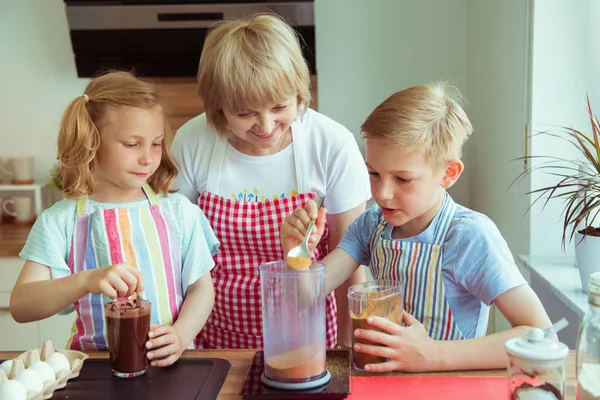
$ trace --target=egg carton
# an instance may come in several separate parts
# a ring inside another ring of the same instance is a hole
[[[41,361],[46,362],[52,369],[55,373],[55,380],[47,380],[43,382],[43,389],[41,392],[27,391],[27,395],[26,400],[41,400],[50,399],[53,395],[54,391],[65,387],[68,381],[78,376],[85,360],[90,357],[83,352],[72,350],[55,350],[51,341],[47,340],[43,344],[41,349],[32,349],[21,354],[12,361],[12,365],[8,376],[3,369],[0,369],[0,385],[6,381],[13,379],[23,370],[28,368],[35,363]],[[65,356],[69,364],[69,369],[62,368],[60,364],[60,359],[65,360],[61,357],[53,356],[56,353],[60,353]]]

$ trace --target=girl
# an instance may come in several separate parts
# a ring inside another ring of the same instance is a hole
[[[169,187],[178,172],[169,152],[171,139],[156,89],[126,72],[114,72],[92,79],[84,94],[71,102],[64,113],[58,138],[59,175],[65,198],[39,216],[20,255],[26,261],[11,295],[10,312],[18,323],[41,320],[57,313],[78,312],[70,340],[70,349],[107,349],[103,304],[110,299],[130,296],[135,292],[152,303],[150,339],[146,345],[152,366],[167,366],[176,361],[204,325],[213,305],[214,293],[210,271],[214,265],[212,258],[219,245],[204,215],[183,196],[169,193]]]

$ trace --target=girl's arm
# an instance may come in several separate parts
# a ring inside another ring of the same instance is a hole
[[[88,293],[98,294],[103,293],[113,299],[128,296],[134,292],[143,290],[143,278],[138,269],[127,264],[117,264],[107,267],[83,271],[60,279],[51,279],[50,267],[30,261],[26,261],[12,291],[10,301],[10,312],[15,321],[22,323],[40,320],[51,316],[71,305]]]
[[[208,272],[192,284],[186,290],[185,297],[177,321],[172,325],[152,325],[149,334],[149,341],[145,344],[148,351],[147,356],[153,367],[166,367],[171,365],[179,359],[188,346],[204,326],[213,307],[214,301],[214,288],[210,272]]]
[[[494,303],[512,325],[511,329],[480,338],[444,341],[430,339],[422,324],[410,315],[404,312],[404,327],[382,318],[368,318],[369,323],[373,326],[383,329],[386,333],[369,330],[360,330],[358,337],[388,346],[360,345],[360,352],[390,358],[388,362],[364,366],[370,372],[384,372],[396,370],[411,372],[506,368],[507,360],[504,344],[509,339],[522,336],[533,327],[544,329],[552,325],[539,299],[528,285],[522,285],[509,290],[497,297]]]
[[[187,288],[184,301],[180,310],[179,316],[177,320],[173,325],[178,334],[182,344],[182,347],[186,348],[198,334],[204,326],[212,310],[214,302],[214,287],[210,272],[208,272]]]

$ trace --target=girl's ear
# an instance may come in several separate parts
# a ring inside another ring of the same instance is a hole
[[[445,189],[450,188],[458,179],[462,173],[464,169],[464,165],[461,160],[452,160],[446,165],[445,173],[443,177],[441,186]]]

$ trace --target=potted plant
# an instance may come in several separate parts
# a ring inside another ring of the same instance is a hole
[[[557,184],[532,190],[526,194],[537,195],[533,203],[546,199],[544,205],[552,199],[562,200],[564,205],[562,237],[562,244],[564,249],[567,241],[574,241],[577,265],[579,269],[583,291],[587,293],[587,289],[589,278],[592,273],[600,270],[600,228],[592,225],[600,213],[600,122],[594,114],[588,96],[587,101],[587,112],[589,116],[591,127],[591,133],[587,134],[573,128],[564,128],[558,132],[542,132],[537,135],[548,135],[565,141],[570,146],[574,146],[582,157],[575,159],[568,159],[552,156],[526,156],[525,159],[543,159],[543,162],[529,168],[518,177],[515,182],[534,171],[540,171],[553,176],[558,180]]]

